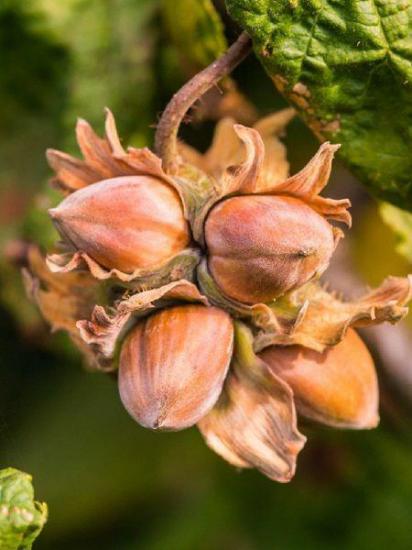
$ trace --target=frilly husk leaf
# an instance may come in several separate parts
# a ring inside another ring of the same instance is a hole
[[[231,314],[236,319],[240,319],[246,321],[251,324],[256,328],[270,333],[274,332],[276,333],[282,330],[281,326],[278,322],[275,312],[266,304],[260,303],[249,305],[238,302],[224,295],[214,281],[208,269],[207,260],[203,258],[197,269],[197,278],[200,289],[213,305],[220,307]]]
[[[252,170],[256,178],[264,172],[272,183],[283,181],[289,174],[289,165],[286,158],[286,149],[278,137],[295,114],[294,109],[286,109],[258,121],[254,130],[236,124],[233,119],[226,118],[217,123],[213,140],[209,150],[203,155],[184,143],[179,143],[179,152],[182,158],[178,173],[174,178],[174,187],[178,191],[185,206],[185,214],[191,225],[193,236],[196,241],[203,244],[203,227],[206,216],[215,203],[225,196],[242,192],[247,193],[253,186],[251,175]],[[255,149],[259,149],[260,156],[254,155]]]
[[[58,273],[68,273],[77,270],[85,270],[90,272],[96,279],[101,280],[116,279],[123,283],[130,283],[128,286],[137,290],[153,288],[174,281],[182,279],[192,280],[195,269],[200,260],[200,252],[193,248],[189,248],[180,252],[165,264],[153,268],[149,270],[145,269],[140,269],[136,270],[132,273],[126,273],[116,269],[109,270],[103,267],[94,260],[85,252],[79,251],[48,255],[46,261],[51,272]]]
[[[178,148],[182,159],[178,175],[174,178],[175,188],[179,191],[186,208],[186,215],[191,224],[194,238],[199,243],[204,244],[203,228],[206,216],[215,203],[227,196],[243,194],[268,194],[293,196],[302,200],[325,218],[339,221],[351,225],[351,217],[347,209],[351,206],[348,199],[337,200],[321,197],[319,194],[326,185],[330,175],[333,156],[340,145],[333,145],[327,142],[321,145],[317,153],[299,173],[289,177],[289,165],[286,158],[286,150],[278,137],[295,113],[292,109],[286,109],[258,121],[252,129],[235,123],[234,119],[224,119],[217,124],[213,141],[208,151],[202,155],[187,145],[181,143]],[[197,182],[193,190],[192,181]]]
[[[89,348],[80,337],[76,324],[78,319],[90,316],[96,303],[104,301],[104,291],[100,284],[87,272],[81,272],[62,274],[55,274],[50,272],[40,251],[36,246],[31,246],[28,252],[28,268],[23,269],[23,275],[27,293],[30,299],[37,304],[45,320],[50,324],[52,331],[65,330],[78,348],[83,352],[91,366],[95,367],[95,359]]]
[[[342,340],[350,326],[357,327],[379,324],[386,321],[396,323],[407,314],[408,308],[404,306],[412,299],[412,276],[404,277],[389,277],[378,287],[356,301],[346,302],[328,292],[317,283],[310,283],[279,300],[271,307],[275,313],[281,330],[262,331],[257,334],[254,344],[255,350],[259,351],[270,345],[292,345],[297,344],[320,352],[324,351],[327,347],[335,345]]]
[[[245,151],[242,141],[235,130],[236,120],[229,118],[223,118],[217,123],[212,143],[208,150],[203,154],[184,143],[179,143],[179,151],[184,163],[189,163],[218,181],[227,168],[241,163],[245,155]],[[263,141],[266,153],[264,171],[271,171],[271,178],[272,183],[283,181],[289,176],[289,164],[286,157],[286,149],[278,136],[282,134],[286,126],[297,113],[292,109],[288,108],[272,114],[259,120],[253,127],[258,133]]]
[[[173,178],[173,186],[180,196],[183,206],[185,218],[190,224],[193,239],[200,244],[204,244],[203,229],[205,219],[210,209],[219,199],[219,191],[215,180],[194,166],[186,163],[180,166],[178,173]]]
[[[112,370],[116,368],[115,361],[111,361],[115,355],[118,343],[132,323],[155,308],[160,308],[180,302],[198,302],[209,306],[207,298],[202,295],[194,284],[186,280],[179,280],[158,288],[137,293],[117,302],[114,307],[107,310],[103,307],[98,305],[94,307],[89,320],[79,320],[76,324],[82,339],[90,348],[95,356],[97,364],[102,365],[101,370]]]
[[[260,135],[263,141],[265,150],[265,156],[262,171],[262,177],[263,185],[266,189],[269,181],[273,185],[278,182],[284,181],[289,175],[289,164],[287,160],[287,151],[285,145],[280,141],[279,136],[283,135],[286,127],[296,114],[294,109],[288,108],[267,116],[259,120],[253,127]]]
[[[144,315],[155,308],[170,305],[176,302],[197,302],[208,305],[207,297],[202,296],[194,284],[186,280],[175,281],[155,289],[136,293],[116,302],[114,307],[105,308],[109,296],[113,296],[120,290],[112,285],[112,281],[102,282],[95,278],[88,271],[76,271],[65,273],[54,273],[49,270],[45,261],[38,248],[33,246],[29,251],[29,268],[23,271],[26,289],[29,296],[38,306],[43,316],[51,326],[53,331],[66,330],[76,345],[84,354],[91,369],[97,370],[110,371],[115,369],[114,355],[117,342],[134,319]],[[126,288],[120,289],[124,293]]]
[[[80,160],[60,151],[50,149],[46,152],[49,164],[56,174],[52,180],[52,184],[67,194],[99,181],[120,176],[135,175],[141,175],[157,177],[173,185],[172,180],[163,172],[161,160],[147,148],[138,149],[131,147],[126,152],[121,145],[117,131],[114,118],[110,110],[106,108],[105,138],[98,137],[90,125],[84,119],[79,119],[76,126],[77,141],[85,160]]]
[[[266,364],[255,355],[252,348],[252,335],[244,325],[237,324],[235,352],[231,370],[226,381],[224,389],[216,406],[199,422],[198,426],[207,444],[218,454],[230,463],[241,468],[256,468],[271,479],[281,482],[289,482],[295,473],[297,456],[307,440],[297,429],[296,411],[293,400],[293,394],[289,386],[270,371]]]
[[[222,190],[222,196],[235,193],[240,194],[246,194],[257,193],[264,190],[260,183],[262,180],[262,173],[265,157],[265,148],[264,143],[258,131],[236,123],[234,130],[244,145],[245,153],[243,160],[239,164],[229,166],[220,179],[220,183]]]
[[[352,205],[348,199],[336,200],[325,198],[318,195],[327,184],[330,176],[333,158],[335,153],[341,146],[325,142],[320,147],[318,151],[302,170],[282,183],[277,185],[272,186],[266,190],[278,194],[282,193],[302,199],[316,211],[325,218],[342,222],[350,226],[351,224],[351,217],[347,209]]]
[[[325,218],[332,219],[351,225],[351,216],[347,210],[351,205],[349,199],[337,200],[329,199],[319,196],[319,192],[326,186],[330,175],[334,152],[340,147],[327,142],[321,145],[317,153],[300,172],[282,182],[272,181],[265,171],[264,152],[264,145],[257,131],[237,124],[235,130],[246,146],[246,157],[241,164],[235,167],[229,167],[223,177],[224,185],[228,193],[249,193],[268,194],[293,196],[302,200]]]
[[[85,120],[79,118],[76,128],[77,141],[85,160],[77,159],[65,153],[51,149],[47,151],[47,158],[51,167],[57,173],[51,182],[65,193],[71,193],[88,185],[107,179],[130,175],[135,176],[151,176],[162,180],[178,192],[186,218],[196,225],[202,223],[197,213],[209,199],[213,184],[204,174],[187,165],[182,171],[180,178],[172,178],[163,171],[161,159],[147,148],[138,149],[130,147],[125,151],[121,144],[116,127],[115,120],[110,110],[106,108],[105,138],[100,138]],[[66,272],[83,267],[88,269],[97,279],[117,278],[125,283],[138,278],[160,278],[163,283],[186,277],[190,265],[195,262],[197,253],[193,250],[187,250],[174,258],[165,266],[164,264],[149,271],[136,270],[133,274],[124,273],[116,269],[108,270],[101,266],[83,251],[79,251],[60,255],[54,254],[48,257],[49,268],[54,272]],[[169,270],[183,273],[165,281],[162,273]],[[183,266],[178,266],[179,261],[182,261]]]

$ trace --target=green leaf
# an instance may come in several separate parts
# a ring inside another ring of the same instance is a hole
[[[31,481],[31,476],[13,468],[0,470],[0,546],[1,550],[30,550],[34,541],[41,531],[47,519],[47,504],[34,501],[34,493]]]
[[[173,0],[162,0],[162,10],[168,32],[185,64],[189,66],[190,72],[196,72],[211,63],[224,52],[227,46],[222,22],[213,5],[212,0]]]
[[[403,256],[410,262],[412,263],[412,213],[407,212],[387,203],[382,203],[380,207],[380,213],[384,221],[394,232],[398,240],[396,248],[396,251]]]
[[[328,139],[342,144],[341,156],[373,193],[406,209],[412,208],[412,0],[226,0],[230,14],[252,36],[256,53],[278,88],[299,110],[306,122],[321,139]]]

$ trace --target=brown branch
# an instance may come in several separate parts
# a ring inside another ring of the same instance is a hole
[[[177,136],[180,125],[185,115],[192,105],[208,90],[217,83],[220,79],[228,74],[247,56],[251,49],[251,40],[246,33],[242,33],[227,51],[226,53],[191,79],[174,95],[164,111],[158,123],[155,138],[155,149],[157,154],[162,158],[164,170],[168,173],[175,173],[177,164]]]

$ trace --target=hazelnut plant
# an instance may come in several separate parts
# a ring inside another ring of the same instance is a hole
[[[179,430],[197,425],[208,446],[237,468],[256,468],[274,481],[287,482],[294,476],[298,455],[307,441],[297,424],[300,418],[339,428],[374,428],[378,423],[378,384],[373,360],[355,329],[387,321],[394,323],[405,316],[412,293],[411,278],[388,277],[380,286],[354,301],[345,301],[319,282],[343,234],[342,225],[351,226],[350,201],[327,198],[320,194],[327,185],[337,145],[325,141],[303,170],[290,176],[285,148],[279,137],[296,112],[287,108],[257,121],[251,128],[225,116],[217,122],[213,141],[204,155],[178,139],[179,126],[193,104],[240,63],[251,50],[251,39],[243,32],[225,54],[191,79],[172,97],[157,126],[154,152],[147,148],[124,148],[118,136],[113,114],[106,110],[105,136],[100,139],[86,121],[80,119],[75,130],[83,160],[52,149],[46,155],[55,175],[52,182],[65,196],[58,206],[48,212],[63,241],[45,258],[36,246],[29,250],[29,266],[24,272],[27,289],[54,330],[66,330],[85,356],[90,369],[114,374],[125,409],[140,425],[155,430]]]

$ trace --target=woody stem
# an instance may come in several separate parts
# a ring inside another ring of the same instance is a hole
[[[171,99],[158,122],[155,138],[155,151],[162,158],[164,170],[170,174],[175,173],[177,166],[177,136],[180,125],[185,115],[192,105],[208,90],[229,73],[247,56],[251,49],[251,39],[244,31],[227,51],[222,56],[196,75],[181,88]]]

